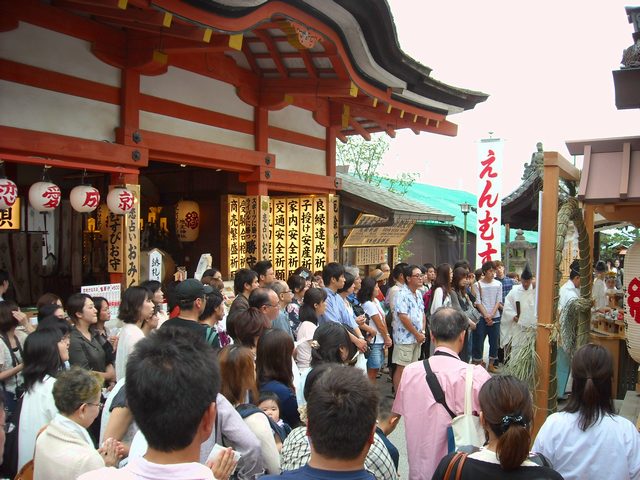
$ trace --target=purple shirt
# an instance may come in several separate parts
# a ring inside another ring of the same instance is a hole
[[[430,480],[439,462],[448,453],[447,428],[451,423],[451,417],[443,406],[436,402],[426,381],[426,373],[422,361],[410,364],[404,369],[393,406],[392,411],[404,417],[405,432],[409,465],[409,480]],[[462,413],[464,409],[466,375],[468,364],[464,362],[451,350],[445,347],[437,347],[436,351],[442,351],[455,356],[457,358],[441,355],[429,357],[430,365],[442,388],[449,408],[455,413]],[[478,392],[490,376],[482,366],[478,365],[474,367],[473,382],[473,396],[472,407],[474,411],[479,411]]]

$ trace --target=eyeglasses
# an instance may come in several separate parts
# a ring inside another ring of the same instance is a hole
[[[104,407],[104,403],[100,402],[99,403],[95,403],[85,402],[86,405],[89,405],[98,407],[99,409]]]
[[[275,304],[275,305],[268,303],[267,304],[263,304],[262,307],[270,307],[275,308],[279,307],[279,304]]]
[[[423,274],[421,273],[416,273],[418,274],[413,274],[409,276],[412,277],[418,278],[423,276]]]

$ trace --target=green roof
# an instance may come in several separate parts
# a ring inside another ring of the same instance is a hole
[[[454,221],[448,222],[420,221],[419,224],[433,226],[452,225],[461,229],[464,229],[464,217],[460,209],[460,204],[464,203],[468,203],[473,206],[477,205],[477,196],[470,192],[445,188],[416,182],[409,189],[405,194],[408,199],[414,202],[420,203],[438,210],[454,217]],[[477,213],[471,210],[467,215],[467,231],[475,234],[477,222]],[[524,231],[525,238],[528,242],[538,244],[538,233],[533,231]],[[501,242],[504,242],[505,234],[505,226],[501,225]],[[388,182],[383,179],[381,185],[388,186]],[[513,230],[511,236],[512,241],[515,235]]]

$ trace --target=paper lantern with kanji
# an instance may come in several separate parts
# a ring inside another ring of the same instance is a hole
[[[29,190],[29,203],[36,211],[43,212],[53,211],[54,209],[58,207],[61,201],[61,191],[59,187],[51,182],[43,181],[32,184]]]
[[[635,361],[640,363],[640,240],[636,240],[628,250],[625,257],[624,270],[624,284],[626,292],[625,305],[626,305],[625,320],[627,347],[629,354]]]
[[[93,212],[100,204],[100,193],[98,189],[90,185],[80,185],[72,188],[70,195],[70,202],[73,209],[78,212],[83,213]]]
[[[200,220],[200,215],[199,206],[195,201],[181,200],[176,206],[176,231],[178,239],[183,242],[191,242],[197,240],[199,234]]]
[[[127,214],[134,206],[135,197],[133,192],[123,187],[114,187],[109,193],[107,197],[107,204],[110,211],[115,214]]]
[[[16,184],[12,181],[7,178],[0,178],[0,210],[6,210],[12,208],[15,203],[18,196],[18,190]]]

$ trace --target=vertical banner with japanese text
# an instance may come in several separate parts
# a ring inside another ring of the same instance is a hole
[[[140,186],[128,184],[126,188],[134,194],[134,205],[125,216],[124,252],[126,261],[125,264],[125,289],[138,284],[140,280],[139,276],[140,268],[140,242],[139,227],[140,213]]]
[[[314,223],[313,227],[314,235],[314,270],[322,270],[326,262],[327,248],[327,197],[319,196],[313,198],[314,202]]]
[[[258,237],[257,235],[259,258],[260,260],[271,259],[272,254],[271,249],[271,216],[270,212],[271,204],[270,200],[268,196],[258,196]]]
[[[500,139],[481,139],[478,143],[477,198],[476,261],[476,268],[488,261],[493,261],[501,259],[501,216],[503,157],[504,141]]]
[[[300,234],[299,229],[299,211],[300,199],[291,197],[286,199],[287,203],[286,215],[287,233],[287,271],[293,271],[298,267],[299,259],[299,238]]]
[[[238,245],[238,264],[243,268],[247,266],[246,257],[246,228],[247,230],[246,221],[247,208],[249,200],[248,197],[239,197],[238,231],[238,236],[239,240]]]
[[[255,196],[251,196],[246,199],[247,204],[247,208],[245,216],[246,229],[245,230],[245,241],[246,245],[245,249],[246,259],[246,263],[248,267],[253,267],[258,260],[258,233],[259,197]]]
[[[308,269],[314,272],[313,255],[313,203],[311,197],[304,197],[300,199],[300,266]]]
[[[107,225],[108,225],[107,255],[108,271],[110,273],[123,273],[124,253],[123,255],[124,245],[124,216],[109,212]]]
[[[275,275],[277,279],[286,280],[287,261],[286,216],[286,198],[272,199],[272,221],[273,241],[272,239],[273,251],[272,262]]]
[[[327,262],[337,262],[340,257],[339,224],[339,196],[331,193],[328,198],[329,205],[328,212],[328,224],[330,228],[328,229],[329,233],[328,235],[329,245],[327,252]]]
[[[228,196],[227,199],[227,212],[226,210],[228,227],[227,234],[227,256],[228,274],[232,279],[236,271],[244,266],[239,264],[239,217],[239,213],[241,197],[235,196]]]

